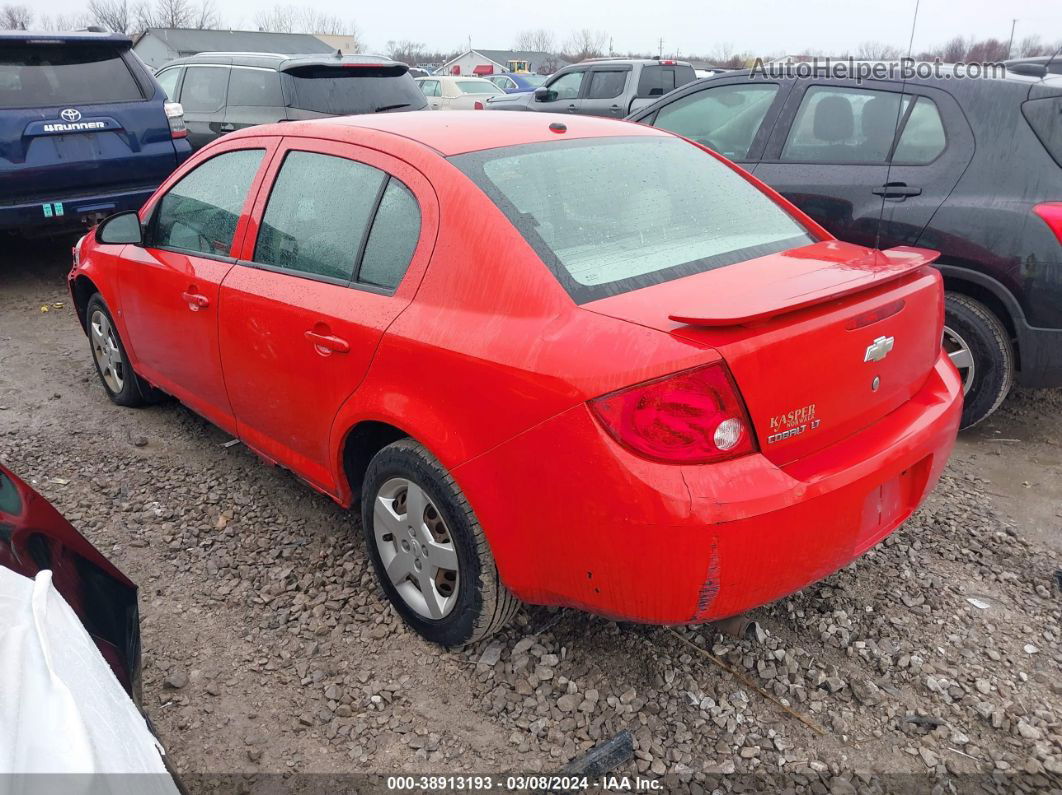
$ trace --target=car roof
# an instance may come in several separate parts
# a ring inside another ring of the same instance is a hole
[[[343,55],[338,53],[288,54],[253,52],[204,52],[167,62],[162,68],[178,65],[193,64],[220,64],[227,65],[269,67],[284,71],[300,66],[337,65],[362,65],[407,66],[382,56],[368,55]]]
[[[664,65],[670,66],[675,65],[691,66],[690,62],[673,59],[645,58],[627,58],[602,57],[598,58],[588,58],[571,65],[573,66],[586,65],[629,64]]]
[[[90,42],[113,43],[132,47],[132,38],[128,35],[94,31],[73,31],[61,32],[39,31],[0,31],[0,41],[49,44],[56,43],[69,43]]]
[[[471,111],[457,112],[421,111],[401,113],[373,114],[327,118],[248,128],[225,136],[225,140],[271,133],[355,142],[357,130],[372,131],[409,140],[430,148],[445,157],[488,149],[561,140],[629,136],[652,137],[673,137],[670,133],[643,125],[600,117],[547,113],[523,113],[492,111],[477,112]],[[550,124],[561,123],[567,128],[562,132],[551,131]]]

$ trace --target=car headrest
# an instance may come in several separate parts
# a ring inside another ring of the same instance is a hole
[[[849,140],[854,134],[854,120],[851,102],[845,97],[837,95],[829,95],[822,98],[816,106],[813,127],[814,136],[819,140],[834,143]]]

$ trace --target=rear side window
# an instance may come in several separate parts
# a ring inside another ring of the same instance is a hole
[[[642,68],[638,86],[637,97],[641,98],[661,96],[680,86],[697,79],[692,66],[675,64],[676,65],[649,65]]]
[[[778,84],[760,83],[717,86],[686,95],[661,108],[657,115],[654,126],[672,131],[698,142],[734,160],[746,159],[757,132],[778,91]]]
[[[249,106],[284,107],[278,72],[271,70],[233,67],[230,74],[226,104],[230,106]]]
[[[610,71],[592,71],[587,95],[588,99],[606,99],[620,96],[624,89],[629,71],[625,70],[614,70]]]
[[[420,230],[420,213],[418,204],[410,191],[398,180],[391,178],[383,195],[366,244],[362,261],[356,281],[390,289],[397,287],[409,264],[419,238]]]
[[[808,88],[798,110],[781,156],[783,161],[804,162],[885,164],[897,128],[912,98],[892,92],[813,86]]]
[[[579,303],[809,244],[813,240],[805,228],[766,195],[730,167],[690,143],[669,136],[597,139],[498,148],[454,157],[450,160],[487,193]]]
[[[166,95],[167,99],[173,100],[176,96],[176,88],[181,72],[181,67],[165,69],[157,75],[156,79]]]
[[[1048,97],[1044,98],[1026,101],[1022,106],[1022,111],[1027,121],[1044,147],[1059,166],[1062,166],[1062,97]]]
[[[217,256],[229,256],[233,237],[252,182],[263,157],[264,149],[249,149],[223,153],[208,160],[187,174],[162,197],[154,214],[151,244],[156,247],[171,248]]]
[[[293,150],[286,157],[271,192],[264,215],[254,255],[255,262],[344,283],[352,279],[360,247],[387,176],[384,172],[370,166],[340,157]]]
[[[891,162],[901,164],[928,164],[937,158],[946,148],[946,137],[943,123],[936,105],[930,98],[918,97],[905,122]]]
[[[182,85],[180,102],[186,112],[214,112],[220,110],[225,104],[230,69],[226,67],[190,66],[186,68],[185,78]]]
[[[318,66],[301,66],[286,72],[292,78],[294,89],[294,108],[331,115],[344,115],[379,112],[387,110],[415,110],[424,108],[428,104],[425,97],[405,68],[394,67],[358,66],[342,67],[322,65]]]
[[[97,44],[88,45],[64,43],[52,45],[3,45],[0,49],[0,108],[35,107],[63,105],[80,106],[92,104],[124,102],[143,100],[144,96],[133,74],[116,47]]]

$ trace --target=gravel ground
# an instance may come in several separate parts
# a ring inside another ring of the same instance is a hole
[[[835,575],[753,615],[763,632],[748,641],[717,635],[708,627],[669,629],[621,624],[575,612],[526,608],[508,631],[475,647],[446,653],[418,639],[387,607],[371,576],[354,517],[239,446],[221,446],[229,438],[176,403],[132,411],[110,405],[96,379],[87,344],[74,319],[63,280],[67,248],[58,245],[20,244],[0,255],[0,460],[35,486],[141,587],[146,706],[177,771],[184,775],[228,774],[247,788],[262,773],[474,773],[557,770],[573,757],[625,727],[635,736],[636,758],[618,772],[669,777],[675,788],[798,789],[835,793],[979,786],[1005,791],[1062,788],[1062,533],[1062,391],[1017,391],[994,418],[963,437],[941,483],[919,512],[883,544]],[[765,697],[766,692],[792,709],[803,721]]]

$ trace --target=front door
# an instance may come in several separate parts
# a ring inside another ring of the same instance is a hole
[[[119,288],[127,338],[140,374],[222,428],[233,431],[235,426],[223,379],[217,333],[220,283],[235,261],[232,249],[242,234],[251,191],[267,152],[266,147],[225,150],[196,167],[174,183],[147,212],[145,246],[127,246],[120,261]]]
[[[560,113],[567,112],[577,112],[586,70],[580,69],[571,71],[567,71],[551,79],[545,86],[550,92],[547,99],[543,100],[532,98],[532,109],[537,110]]]
[[[374,151],[332,142],[286,138],[265,179],[273,188],[260,191],[252,216],[261,219],[257,239],[248,234],[240,262],[228,273],[221,287],[220,348],[225,377],[241,440],[261,454],[289,468],[323,491],[336,494],[335,469],[329,455],[331,425],[341,406],[363,380],[382,335],[412,298],[418,273],[426,266],[436,225],[433,194],[424,177],[403,162]]]

